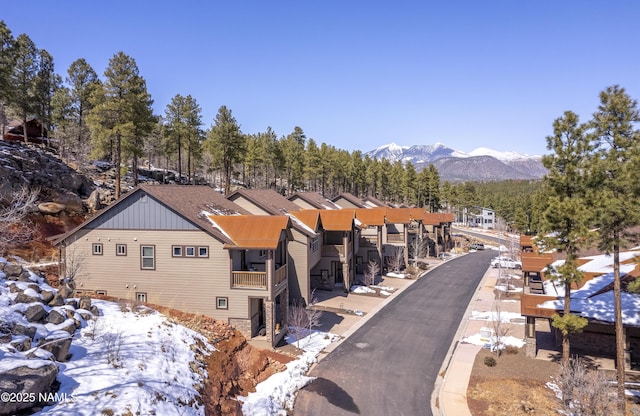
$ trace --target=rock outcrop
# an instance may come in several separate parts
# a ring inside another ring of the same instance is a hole
[[[83,299],[82,305],[88,310],[77,309],[73,301],[61,297],[57,290],[49,286],[43,277],[37,275],[19,265],[0,261],[0,303],[3,309],[3,318],[0,324],[0,359],[3,364],[0,368],[0,392],[18,395],[22,400],[12,400],[0,401],[0,415],[8,415],[45,404],[39,402],[39,398],[55,390],[55,383],[58,370],[57,362],[64,362],[68,360],[73,334],[94,316],[89,310],[95,310],[90,298]]]

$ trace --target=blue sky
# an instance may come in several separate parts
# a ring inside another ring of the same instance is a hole
[[[481,146],[533,155],[547,153],[545,137],[552,133],[552,121],[570,109],[586,121],[598,107],[598,94],[609,85],[620,84],[633,98],[640,99],[640,32],[637,27],[640,1],[549,1],[312,1],[171,1],[111,0],[79,1],[23,0],[2,3],[0,15],[15,36],[26,32],[39,47],[53,54],[57,72],[64,76],[71,62],[84,57],[101,77],[110,58],[120,50],[134,58],[152,96],[156,113],[161,115],[173,96],[191,94],[202,107],[205,127],[210,127],[221,104],[230,108],[244,133],[264,132],[270,125],[279,137],[291,133],[296,125],[302,128],[307,137],[342,149],[367,151],[391,142],[403,145],[443,143],[465,153]]]

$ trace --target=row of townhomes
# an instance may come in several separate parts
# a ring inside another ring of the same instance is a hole
[[[412,240],[419,239],[427,243],[427,256],[437,256],[438,252],[452,247],[451,234],[452,214],[429,213],[417,208],[394,208],[374,199],[363,201],[350,194],[343,194],[329,201],[317,193],[297,193],[287,198],[272,190],[241,189],[226,197],[207,186],[152,185],[142,184],[82,224],[54,240],[60,250],[61,274],[74,277],[77,295],[102,295],[161,305],[193,313],[208,315],[233,325],[248,338],[263,337],[275,347],[286,333],[288,306],[293,303],[309,305],[314,290],[348,290],[371,259],[388,268],[389,262],[401,256],[404,264],[408,264]]]
[[[615,358],[616,345],[615,332],[615,315],[613,285],[613,255],[603,254],[595,250],[589,250],[578,259],[579,267],[586,277],[578,284],[573,284],[571,291],[571,312],[587,319],[589,323],[582,332],[569,334],[572,354],[580,353]],[[536,248],[535,239],[523,235],[520,242],[525,294],[521,298],[521,313],[526,319],[525,341],[527,356],[535,356],[537,349],[536,319],[550,319],[555,313],[563,314],[565,289],[563,283],[557,279],[557,270],[565,261],[562,254],[541,252]],[[622,316],[625,344],[625,368],[637,370],[640,365],[640,295],[628,292],[623,290],[621,294]],[[640,275],[640,247],[620,253],[620,268],[621,284],[623,288]],[[562,337],[557,329],[551,327],[554,340],[559,347]]]

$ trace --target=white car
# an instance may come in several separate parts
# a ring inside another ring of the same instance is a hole
[[[522,262],[514,260],[508,257],[503,256],[499,256],[492,259],[491,264],[492,267],[496,268],[501,267],[499,268],[522,269]]]

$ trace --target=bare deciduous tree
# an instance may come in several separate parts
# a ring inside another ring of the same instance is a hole
[[[299,340],[310,334],[313,329],[321,325],[320,319],[322,315],[322,311],[312,307],[317,301],[312,291],[310,304],[307,308],[295,302],[289,307],[288,318],[288,332],[292,334],[295,339],[297,348],[300,348]]]
[[[393,256],[389,259],[389,265],[395,273],[396,272],[400,272],[401,267],[403,266],[404,252],[404,248],[399,246],[397,246],[394,250]]]
[[[568,414],[590,416],[595,416],[609,414],[616,414],[615,402],[616,394],[615,389],[607,378],[604,372],[595,370],[589,370],[586,366],[582,359],[578,358],[570,359],[568,364],[563,365],[559,375],[555,380],[557,387],[559,388],[564,408]]]
[[[375,277],[380,271],[380,267],[377,261],[371,259],[368,263],[367,268],[364,274],[364,282],[366,286],[370,286],[374,284],[375,282]]]
[[[427,244],[424,239],[420,237],[415,237],[412,241],[410,246],[413,257],[413,263],[416,268],[419,258],[424,257],[426,250]]]
[[[28,220],[28,215],[39,195],[39,189],[30,189],[25,186],[9,195],[4,196],[0,195],[0,200],[4,199],[6,201],[3,207],[0,208],[0,255],[6,255],[9,248],[19,246],[28,242],[34,237],[35,231],[32,225]]]

